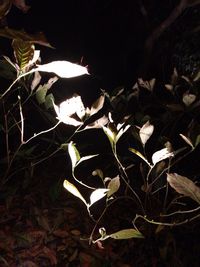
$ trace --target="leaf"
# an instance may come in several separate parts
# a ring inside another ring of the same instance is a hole
[[[130,151],[138,156],[143,160],[151,167],[151,165],[148,161],[140,152],[133,148],[129,148],[129,152]]]
[[[22,30],[18,30],[12,29],[8,27],[5,27],[0,29],[0,36],[11,39],[20,39],[24,41],[29,41],[33,43],[35,43],[52,48],[53,48],[47,41],[43,33],[41,32],[34,34],[33,35],[29,34]]]
[[[72,140],[68,145],[68,151],[72,164],[72,168],[74,171],[74,167],[75,169],[77,163],[80,159],[81,158],[79,153],[76,147],[73,143]]]
[[[45,107],[47,110],[53,107],[54,99],[54,97],[52,93],[51,93],[47,95],[45,99],[45,104],[44,102],[45,106]]]
[[[139,132],[139,134],[142,144],[145,145],[148,140],[151,136],[154,130],[154,126],[149,123],[151,122],[147,121],[142,127]]]
[[[144,238],[143,234],[138,231],[138,230],[131,228],[130,229],[126,229],[122,230],[119,231],[109,235],[110,238],[117,239],[123,239],[138,238]]]
[[[43,85],[40,85],[36,91],[36,98],[39,104],[41,104],[45,103],[46,97],[47,92],[51,87],[58,79],[57,77],[52,77],[54,78],[50,78],[48,82]]]
[[[183,96],[182,100],[183,102],[186,106],[190,106],[196,99],[196,95],[192,94],[189,94],[187,91]]]
[[[114,146],[116,137],[116,133],[109,128],[104,126],[103,125],[103,130],[106,135],[108,138],[110,142],[112,149]]]
[[[197,135],[195,142],[195,148],[200,142],[200,135]]]
[[[120,186],[120,178],[118,174],[116,177],[112,178],[108,184],[107,188],[110,190],[107,192],[107,196],[108,198],[116,192],[117,192]]]
[[[199,204],[200,204],[200,187],[196,186],[195,183],[186,177],[180,175],[176,173],[169,173],[171,174],[167,174],[167,180],[171,187],[175,189],[179,194],[182,194],[191,198]]]
[[[116,144],[120,138],[130,127],[130,125],[126,125],[126,127],[125,128],[121,128],[117,134],[116,138],[116,142],[115,140]]]
[[[182,134],[179,134],[186,143],[191,146],[192,149],[194,149],[194,147],[191,140],[189,138]]]
[[[108,117],[105,115],[103,115],[103,116],[99,118],[93,122],[88,124],[88,125],[85,126],[85,129],[94,129],[103,128],[103,126],[105,126],[109,121],[108,122]]]
[[[28,64],[30,60],[32,60],[34,53],[34,46],[31,42],[27,41],[24,41],[20,39],[14,39],[12,43],[12,44],[14,51],[15,58],[18,65],[21,71],[22,70],[28,65]]]
[[[163,148],[165,149],[162,149],[158,151],[157,151],[152,155],[152,159],[153,165],[154,165],[159,162],[167,158],[172,157],[174,156],[174,152],[169,151],[169,149],[167,148]]]
[[[10,0],[3,0],[2,2],[1,0],[0,7],[0,19],[1,19],[7,15],[10,10],[10,9],[12,5],[12,1]]]
[[[104,104],[105,100],[105,95],[100,96],[93,104],[92,104],[90,112],[90,116],[95,114],[100,110],[101,110]]]
[[[42,65],[38,65],[37,68],[38,71],[51,72],[52,72],[61,77],[62,78],[70,78],[80,76],[86,74],[90,75],[89,74],[87,68],[77,64],[72,63],[68,61],[55,61]]]
[[[76,166],[82,162],[90,159],[99,155],[97,154],[93,155],[90,155],[81,157],[80,159],[76,164]]]
[[[36,99],[38,103],[38,104],[42,104],[45,103],[46,94],[47,94],[48,88],[45,83],[44,85],[40,85],[36,91]]]
[[[71,183],[67,180],[64,180],[64,181],[63,185],[65,189],[75,196],[79,198],[81,201],[82,199],[82,201],[87,207],[87,203],[86,201],[81,194],[77,188]]]
[[[31,90],[33,91],[39,84],[41,80],[41,74],[40,76],[39,72],[36,71],[34,74],[34,77],[31,84]]]
[[[104,197],[109,190],[110,189],[97,189],[91,193],[90,198],[90,206],[92,205],[99,200]]]

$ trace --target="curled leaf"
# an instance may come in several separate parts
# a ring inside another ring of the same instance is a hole
[[[176,173],[170,173],[168,174],[167,175],[167,180],[171,187],[175,189],[179,194],[182,194],[191,198],[200,204],[200,187],[196,186],[195,183],[186,177],[180,175]]]
[[[99,97],[92,105],[90,111],[90,116],[95,114],[100,110],[101,110],[104,104],[105,100],[105,95],[103,95]]]
[[[183,102],[186,106],[190,106],[196,99],[196,95],[192,94],[191,94],[188,92],[186,92],[183,96],[182,100]]]

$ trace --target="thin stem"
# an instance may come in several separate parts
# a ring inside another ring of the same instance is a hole
[[[24,119],[22,109],[21,101],[21,97],[19,96],[18,95],[19,103],[20,114],[21,122],[21,130],[20,128],[21,136],[21,142],[23,145],[24,141]]]

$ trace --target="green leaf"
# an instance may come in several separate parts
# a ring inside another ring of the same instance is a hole
[[[112,234],[109,235],[110,238],[117,239],[123,239],[138,238],[144,238],[143,234],[138,231],[138,230],[131,228],[132,229],[127,229],[121,230]]]
[[[49,88],[45,85],[47,84],[43,85],[40,85],[36,91],[36,98],[38,102],[38,104],[42,104],[45,103],[46,96],[48,89]]]
[[[70,142],[68,145],[68,151],[72,164],[72,168],[74,171],[74,167],[75,169],[77,163],[80,159],[81,158],[79,153],[76,147],[73,143],[74,142]]]
[[[18,65],[21,71],[22,70],[29,64],[29,63],[33,58],[34,54],[34,50],[35,50],[33,43],[32,43],[28,41],[24,41],[20,39],[14,39],[12,43],[12,44],[14,51],[15,58]]]
[[[51,93],[47,95],[45,99],[45,103],[44,103],[47,110],[55,106],[53,105],[54,101],[54,97],[52,93]]]
[[[65,189],[75,196],[79,198],[81,201],[82,199],[82,201],[87,207],[87,203],[86,201],[81,194],[77,188],[71,183],[67,180],[64,180],[64,181],[63,185]]]
[[[118,174],[116,177],[112,178],[108,184],[107,188],[110,190],[107,192],[107,196],[108,198],[116,192],[117,192],[120,186],[120,178]]]
[[[135,154],[143,160],[151,167],[152,167],[150,163],[148,161],[140,152],[133,148],[129,148],[129,152],[130,151]]]
[[[195,148],[200,142],[200,135],[197,135],[195,143]]]

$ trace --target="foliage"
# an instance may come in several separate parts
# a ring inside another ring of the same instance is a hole
[[[109,93],[103,90],[98,98],[90,107],[86,107],[80,95],[76,94],[57,105],[56,96],[52,93],[51,89],[59,78],[71,78],[84,75],[89,75],[87,68],[64,60],[41,64],[40,51],[35,49],[35,43],[51,47],[42,34],[38,37],[31,36],[23,32],[6,28],[0,30],[0,35],[12,39],[14,60],[4,56],[1,62],[2,73],[5,79],[13,79],[11,85],[1,92],[0,98],[1,104],[1,125],[2,146],[6,148],[2,151],[1,160],[1,183],[3,195],[13,195],[20,189],[31,191],[30,187],[34,171],[34,167],[61,152],[69,157],[71,174],[62,179],[61,183],[68,193],[80,200],[92,223],[92,230],[83,238],[91,245],[96,245],[102,249],[111,240],[126,240],[134,238],[141,240],[159,236],[166,227],[176,227],[189,224],[199,218],[200,202],[199,169],[196,157],[199,151],[200,136],[199,111],[200,102],[199,83],[199,73],[189,77],[183,76],[175,69],[168,84],[157,84],[155,77],[147,82],[140,77],[130,90],[119,88]],[[33,213],[37,215],[38,222],[46,230],[50,239],[54,241],[56,234],[65,237],[65,229],[58,229],[56,220],[51,227],[38,210]],[[54,251],[45,246],[38,249],[37,245],[35,255],[47,257],[51,265],[57,265],[57,259]],[[26,121],[30,115],[30,125],[33,121],[31,114],[32,110],[37,111],[37,117],[47,128],[37,129],[37,133]],[[31,235],[25,236],[23,232],[18,238],[27,244],[32,245],[34,239]],[[119,225],[114,225],[111,211],[117,209],[120,216]],[[43,83],[40,72],[56,74]],[[5,237],[2,230],[0,248],[14,256],[3,244]],[[20,175],[26,179],[13,187],[13,180]],[[44,243],[46,232],[35,233],[33,230],[33,235],[39,235]],[[70,129],[70,134],[63,134],[62,129],[63,125]],[[128,209],[128,216],[117,207],[121,205]],[[12,243],[20,240],[10,238],[8,247],[14,248]],[[88,154],[89,144],[93,140],[93,149]],[[100,140],[95,139],[97,132],[101,133]],[[98,151],[97,147],[100,142],[102,150]],[[93,137],[89,140],[87,136],[88,132]],[[5,12],[10,9],[10,1]],[[84,134],[84,141],[79,137]],[[6,259],[1,259],[6,265]],[[30,254],[34,257],[34,250]],[[25,250],[26,256],[29,251]]]

